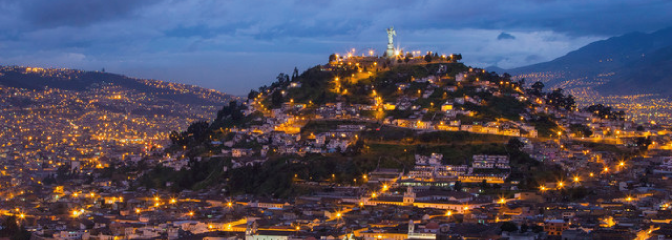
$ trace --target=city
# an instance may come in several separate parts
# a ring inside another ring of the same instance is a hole
[[[1,18],[17,25],[11,28],[0,24],[0,29],[26,28],[0,36],[0,48],[9,57],[0,57],[0,186],[0,239],[73,240],[159,239],[259,240],[498,239],[509,240],[672,239],[672,127],[669,77],[672,29],[664,23],[672,4],[648,1],[634,4],[522,1],[513,7],[491,2],[493,9],[513,11],[503,16],[470,4],[398,3],[393,13],[360,11],[382,7],[365,1],[354,9],[336,4],[317,8],[306,3],[247,4],[163,1],[140,3],[110,2],[74,3],[81,7],[67,9],[44,2],[34,13],[21,3],[0,3],[0,9],[22,12]],[[626,10],[650,15],[626,23],[615,15]],[[557,23],[554,13],[576,26],[569,29]],[[44,41],[43,30],[53,34],[53,43]],[[606,24],[623,26],[617,30],[597,28]],[[597,17],[585,20],[582,10]],[[399,21],[398,9],[409,14]],[[450,13],[426,11],[453,8]],[[128,75],[109,73],[110,68]]]

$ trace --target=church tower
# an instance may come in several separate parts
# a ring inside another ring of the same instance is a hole
[[[251,223],[248,222],[247,227],[245,233],[245,240],[252,240],[254,239],[253,235],[256,234],[257,228],[257,226],[256,221],[254,221]]]
[[[414,188],[409,186],[403,196],[403,201],[404,205],[413,205],[414,202],[416,197],[416,193],[414,193],[413,189]]]

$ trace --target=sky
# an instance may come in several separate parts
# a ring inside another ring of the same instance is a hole
[[[342,0],[111,0],[0,0],[0,65],[13,65],[100,70],[141,78],[146,78],[198,85],[228,93],[242,95],[260,86],[270,84],[280,72],[291,73],[295,66],[301,71],[313,66],[326,63],[331,53],[344,53],[354,48],[358,55],[373,50],[379,55],[385,50],[387,41],[386,27],[394,26],[397,33],[395,44],[407,51],[430,51],[448,54],[461,53],[465,64],[478,67],[496,66],[510,68],[552,60],[591,42],[635,31],[648,32],[672,26],[672,0],[471,0],[382,0],[378,1]]]

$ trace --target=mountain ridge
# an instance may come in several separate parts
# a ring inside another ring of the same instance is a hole
[[[665,55],[672,46],[672,26],[650,33],[634,32],[590,43],[563,56],[550,61],[504,70],[512,75],[527,78],[528,82],[540,81],[545,82],[547,86],[555,87],[564,82],[584,78],[590,82],[607,81],[594,88],[603,94],[646,93],[654,93],[666,95],[672,94],[672,87],[659,83],[661,78],[668,79],[665,75],[652,71],[651,65],[661,68],[667,68],[672,67],[669,54]],[[547,77],[543,79],[529,76],[544,73]],[[659,87],[648,87],[651,83]],[[610,75],[605,79],[603,75]],[[622,88],[627,87],[627,91]]]
[[[50,88],[80,92],[95,88],[100,88],[106,86],[116,86],[146,94],[148,96],[170,101],[178,101],[183,103],[201,105],[222,104],[235,97],[215,90],[204,88],[194,85],[175,83],[152,79],[144,79],[134,78],[119,74],[110,73],[95,71],[88,71],[62,68],[58,69],[20,66],[0,66],[0,85],[10,87],[22,89],[35,90]]]

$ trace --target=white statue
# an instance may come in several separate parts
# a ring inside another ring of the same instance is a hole
[[[393,37],[396,36],[396,32],[393,27],[391,27],[387,29],[388,39],[388,45],[394,46],[393,45]]]

